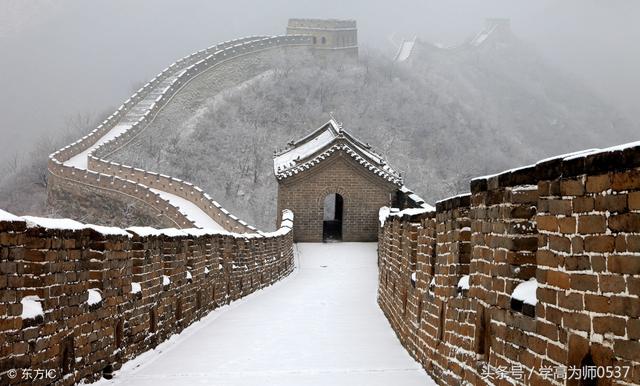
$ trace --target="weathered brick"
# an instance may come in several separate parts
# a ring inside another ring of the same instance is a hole
[[[623,274],[629,274],[636,275],[640,274],[640,259],[638,256],[630,255],[610,255],[607,259],[607,267],[610,272],[618,273]]]
[[[625,190],[629,190],[640,189],[640,170],[633,169],[626,171],[613,173],[612,178],[612,189],[618,191]]]
[[[610,298],[605,296],[599,295],[585,294],[584,299],[585,309],[595,312],[604,313],[609,313],[611,309],[611,302]]]
[[[625,319],[619,317],[609,316],[603,317],[594,317],[593,322],[593,330],[597,333],[603,334],[606,333],[612,333],[619,336],[625,336],[625,327],[626,323]]]
[[[548,201],[549,209],[549,213],[553,215],[570,215],[572,211],[571,201],[569,200],[553,199]]]
[[[570,294],[562,293],[558,293],[558,306],[564,308],[578,311],[583,310],[586,300],[581,293],[568,293]]]
[[[555,216],[545,216],[539,215],[536,219],[538,229],[553,232],[557,232],[558,230],[558,218]]]
[[[586,191],[593,193],[602,192],[608,190],[611,186],[611,178],[609,174],[603,174],[605,175],[591,176],[587,176],[586,187]]]
[[[613,252],[615,243],[615,237],[607,235],[603,235],[601,236],[589,236],[585,237],[585,250],[589,252]]]
[[[558,219],[558,221],[559,229],[560,233],[571,234],[576,232],[576,219],[573,217],[563,217]]]
[[[606,195],[604,196],[597,196],[595,199],[595,210],[605,212],[603,211],[608,211],[612,213],[618,212],[622,212],[626,211],[627,207],[627,195]]]
[[[579,196],[583,195],[585,191],[585,187],[584,183],[580,180],[562,180],[560,187],[562,196]]]
[[[570,288],[570,278],[568,274],[563,272],[555,271],[547,271],[547,282],[549,285],[564,289]]]
[[[636,341],[620,340],[616,340],[614,344],[614,350],[617,355],[623,358],[630,360],[636,361],[640,361],[640,342]]]
[[[567,252],[571,252],[571,241],[569,238],[560,236],[551,235],[550,237],[549,235],[549,248],[555,251]]]
[[[587,234],[604,233],[606,230],[606,217],[603,215],[588,215],[584,216],[579,216],[578,221],[578,232],[582,234]]]
[[[595,200],[591,197],[577,197],[572,200],[573,208],[573,213],[580,213],[589,212],[593,211],[595,206]]]
[[[599,287],[601,292],[606,293],[611,292],[615,293],[624,292],[626,284],[624,277],[619,275],[611,275],[599,274]]]
[[[628,201],[629,209],[634,210],[639,210],[640,208],[640,191],[635,191],[637,192],[632,192],[628,194]]]
[[[582,291],[587,291],[596,292],[598,289],[598,280],[597,276],[590,274],[571,274],[570,278],[571,282],[570,288],[575,290]]]
[[[623,232],[636,233],[640,232],[640,213],[624,213],[626,214],[614,215],[609,217],[608,222],[608,226],[612,231],[617,232]]]
[[[567,270],[576,271],[587,270],[591,269],[591,262],[589,256],[581,255],[572,255],[564,257],[565,267]]]

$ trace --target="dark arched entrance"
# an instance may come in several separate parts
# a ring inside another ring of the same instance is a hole
[[[335,193],[331,193],[325,197],[323,211],[323,241],[342,241],[343,201],[342,195]]]

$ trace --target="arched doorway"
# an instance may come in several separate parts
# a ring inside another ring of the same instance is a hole
[[[323,241],[342,241],[343,201],[342,195],[335,193],[330,193],[324,198],[323,217]]]

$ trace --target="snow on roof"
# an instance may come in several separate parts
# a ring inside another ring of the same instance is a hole
[[[392,169],[382,157],[374,152],[368,145],[363,143],[348,133],[332,118],[331,120],[321,127],[303,138],[290,144],[290,148],[274,156],[274,173],[278,179],[286,178],[308,169],[325,159],[338,149],[344,151],[365,167],[379,176],[399,185],[403,182],[399,173]]]
[[[512,298],[523,302],[523,303],[535,306],[537,303],[537,295],[538,281],[534,278],[532,278],[527,281],[521,283],[517,285],[512,294]]]
[[[34,319],[39,316],[44,316],[44,312],[42,307],[41,300],[38,296],[32,296],[27,296],[21,299],[21,303],[23,307],[21,317],[23,319]]]
[[[7,212],[0,209],[0,221],[11,222],[12,222],[25,221],[19,217]]]

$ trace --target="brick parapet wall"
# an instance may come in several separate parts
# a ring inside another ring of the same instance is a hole
[[[215,220],[226,230],[232,232],[252,232],[257,230],[228,212],[199,188],[181,180],[113,163],[103,158],[129,143],[133,139],[152,122],[158,112],[181,90],[200,75],[213,70],[220,65],[244,56],[276,48],[294,46],[311,46],[311,36],[289,35],[269,37],[248,37],[222,43],[197,52],[181,59],[164,70],[134,94],[97,128],[86,136],[50,156],[48,166],[50,177],[65,179],[67,183],[59,186],[84,192],[87,186],[104,189],[104,184],[100,183],[101,177],[117,177],[119,182],[105,197],[121,192],[120,202],[131,200],[133,191],[136,201],[148,209],[150,217],[159,213],[180,228],[188,228],[194,225],[182,211],[150,190],[151,187],[137,181],[141,180],[154,181],[156,186],[166,185],[172,187],[171,192],[191,201]],[[88,170],[81,169],[65,164],[69,159],[91,148],[104,136],[119,124],[132,125],[129,129],[93,149],[88,155]],[[148,106],[136,122],[121,122],[125,114],[142,101],[155,96],[152,104]],[[164,81],[170,80],[175,77],[169,86],[163,89],[159,89]],[[56,202],[51,197],[55,192],[50,191],[50,202]]]
[[[103,234],[91,229],[78,230],[48,229],[21,221],[0,221],[0,331],[3,338],[0,342],[0,384],[16,384],[22,382],[21,377],[9,379],[9,370],[34,369],[55,369],[57,378],[33,383],[68,385],[97,379],[177,333],[215,309],[272,284],[290,273],[294,267],[293,254],[292,222],[289,217],[276,232],[264,234],[208,234],[200,229],[192,232],[164,231],[142,236],[132,228],[129,235]],[[22,319],[23,306],[21,300],[33,294],[39,298],[45,315]],[[90,288],[101,291],[102,302],[90,306],[88,302]],[[139,284],[142,292],[136,293],[132,290]],[[176,232],[182,235],[166,236]]]
[[[627,366],[631,369],[625,378],[602,380],[603,384],[640,384],[640,190],[640,147],[632,146],[542,161],[536,165],[473,180],[467,205],[458,197],[439,202],[434,213],[415,216],[390,216],[379,231],[379,304],[407,350],[443,385],[474,384],[542,384],[547,385],[578,384],[571,380],[553,379],[556,366],[579,367],[584,365],[609,366]],[[537,279],[537,306],[532,306],[511,298],[514,288],[532,278]],[[464,271],[465,240],[469,240],[469,291],[459,290],[453,285]],[[522,378],[508,372],[506,379],[497,379],[496,368],[522,370]],[[411,279],[413,261],[417,269],[415,287]],[[417,245],[408,247],[414,231],[417,235]],[[494,371],[492,378],[485,377],[488,364]],[[550,369],[551,377],[544,376],[545,369]],[[470,233],[463,232],[465,225],[470,227]]]

